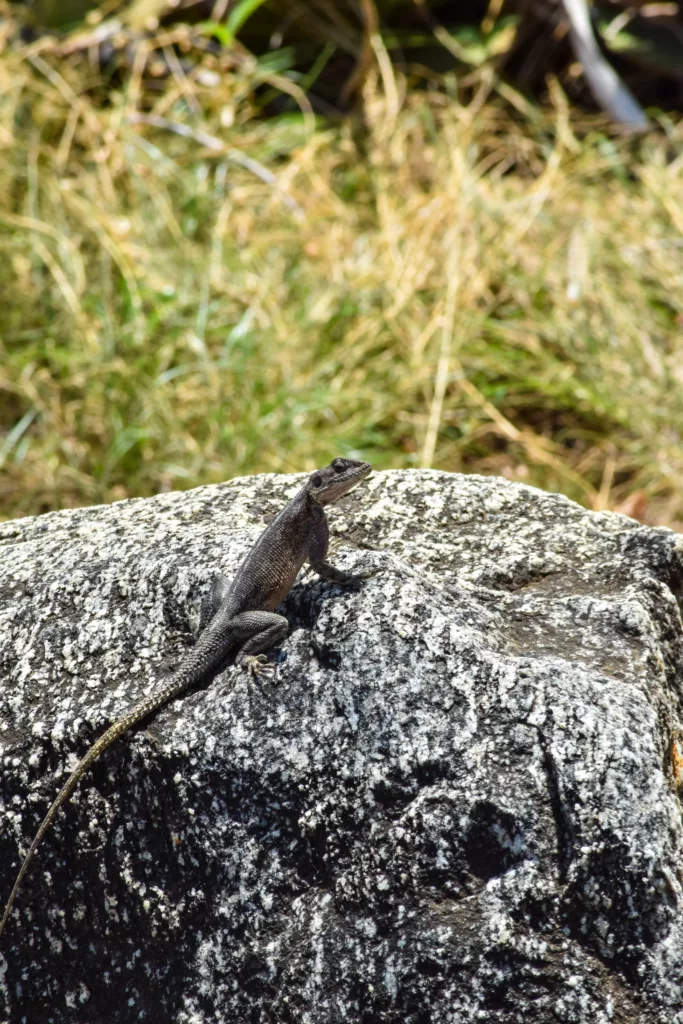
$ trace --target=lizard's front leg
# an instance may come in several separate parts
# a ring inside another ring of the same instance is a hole
[[[310,543],[309,556],[308,560],[311,567],[319,576],[341,585],[351,585],[359,582],[367,578],[367,573],[357,574],[348,573],[336,568],[326,560],[329,541],[329,531],[326,518],[317,523]]]
[[[366,578],[366,573],[356,574],[346,572],[335,567],[325,560],[318,562],[311,562],[312,569],[321,577],[341,585],[351,585],[360,582]]]
[[[289,629],[289,624],[286,618],[274,612],[258,611],[247,611],[234,616],[230,621],[230,629],[236,639],[242,642],[234,664],[239,666],[246,665],[251,674],[266,674],[273,669],[266,669],[267,661],[263,652],[279,645],[285,638]]]

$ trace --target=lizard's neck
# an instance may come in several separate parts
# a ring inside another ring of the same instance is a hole
[[[322,520],[326,520],[326,516],[325,509],[311,498],[310,495],[306,495],[305,502],[306,500],[306,515],[314,522],[318,522]]]

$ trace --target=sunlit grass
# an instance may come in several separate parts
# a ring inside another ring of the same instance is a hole
[[[683,527],[683,173],[679,130],[668,125],[642,141],[616,140],[585,123],[576,138],[558,93],[556,109],[525,122],[493,94],[473,115],[444,91],[418,92],[369,76],[364,116],[333,127],[314,123],[309,111],[262,120],[253,111],[255,69],[247,63],[228,72],[172,82],[151,101],[134,75],[102,105],[67,66],[6,50],[0,64],[0,514],[7,517],[218,481],[237,474],[310,469],[337,454],[361,454],[379,468],[430,465],[451,470],[498,473],[567,494],[593,508],[620,508],[647,520]]]

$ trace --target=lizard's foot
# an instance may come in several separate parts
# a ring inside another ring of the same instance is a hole
[[[264,653],[256,655],[248,655],[240,660],[239,665],[246,667],[251,685],[265,677],[273,677],[275,673],[275,668]]]
[[[335,581],[344,586],[348,586],[359,585],[365,581],[373,577],[379,573],[379,568],[372,568],[358,573],[344,573],[342,578]]]

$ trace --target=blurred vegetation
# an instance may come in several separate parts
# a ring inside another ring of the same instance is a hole
[[[564,493],[594,509],[617,508],[645,521],[683,527],[683,153],[676,63],[664,59],[675,42],[656,50],[659,71],[638,91],[638,61],[618,67],[642,103],[658,99],[651,132],[635,138],[618,134],[594,111],[558,25],[556,4],[535,5],[533,25],[523,5],[482,4],[474,24],[450,24],[448,3],[432,4],[418,32],[415,3],[306,4],[305,33],[294,3],[177,4],[173,13],[152,0],[68,12],[76,23],[54,29],[56,5],[37,0],[32,8],[0,4],[0,488],[0,516],[9,517],[217,481],[237,474],[312,469],[336,454],[361,455],[378,468],[416,466],[499,474]],[[620,46],[637,21],[661,22],[638,9],[614,29],[619,10],[608,4],[596,11]],[[530,44],[550,31],[536,64],[528,62]],[[659,5],[673,24],[680,15],[677,4]],[[558,45],[555,71],[543,63]]]

